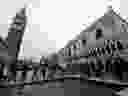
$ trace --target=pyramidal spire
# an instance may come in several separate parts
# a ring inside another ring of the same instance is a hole
[[[108,6],[108,11],[111,11],[109,12],[113,11],[113,9],[111,5]]]
[[[107,11],[107,14],[111,14],[115,13],[113,9],[115,9],[111,6],[113,6],[113,1],[112,0],[108,0],[107,3],[107,9],[106,7]]]
[[[109,15],[116,15],[116,13],[113,9],[112,5],[108,5],[106,14]]]
[[[12,22],[8,31],[10,31],[8,33],[8,37],[6,39],[8,43],[8,51],[9,53],[8,54],[12,56],[12,55],[17,57],[20,50],[20,46],[22,42],[22,40],[26,26],[26,6],[24,6],[20,11],[16,13],[16,15],[12,20]]]
[[[107,4],[107,8],[108,10],[111,9],[109,10],[113,9],[112,6],[112,0],[108,0]]]

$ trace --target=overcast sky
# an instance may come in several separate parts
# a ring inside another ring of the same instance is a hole
[[[28,0],[29,1],[23,0],[15,0],[11,1],[9,0],[5,0],[1,3],[0,7],[3,7],[0,9],[2,13],[3,12],[1,15],[2,18],[0,18],[2,22],[1,23],[1,33],[4,37],[7,33],[7,28],[10,18],[15,15],[16,11],[20,9],[24,4],[24,2],[26,2],[28,7],[27,11],[28,19],[28,23],[25,34],[24,33],[23,43],[21,47],[20,56],[24,56],[28,57],[32,56],[37,57],[41,55],[46,55],[49,53],[54,52],[58,50],[64,46],[67,42],[78,34],[95,20],[101,16],[103,15],[107,8],[107,0],[34,0],[36,1]],[[124,0],[125,4],[123,8],[120,4],[124,4],[119,2],[121,1],[117,0],[113,0],[113,8],[118,11],[120,7],[124,10],[126,6],[126,0]],[[5,6],[1,6],[4,4],[4,5],[8,2],[9,5]],[[125,16],[127,14],[126,13],[121,11]],[[8,21],[7,23],[7,19],[8,17]],[[4,13],[3,11],[4,8]]]

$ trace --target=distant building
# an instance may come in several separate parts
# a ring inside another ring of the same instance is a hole
[[[91,47],[102,47],[100,46],[104,43],[101,41],[108,39],[112,39],[116,40],[114,39],[121,40],[127,40],[128,32],[127,34],[128,28],[128,23],[118,14],[110,7],[109,7],[107,11],[104,15],[105,16],[100,17],[99,19],[94,21],[94,23],[81,32],[79,32],[81,33],[74,38],[74,39],[69,41],[64,47],[65,48],[63,48],[58,51],[58,55],[59,53],[64,59],[66,58],[68,59],[74,57],[84,56],[88,55],[88,48]],[[101,37],[96,38],[97,34],[102,33]]]
[[[3,63],[10,63],[11,61],[15,59],[16,60],[18,56],[20,49],[21,41],[22,43],[22,38],[24,34],[24,31],[26,27],[26,15],[25,8],[22,8],[19,13],[17,13],[15,17],[14,17],[12,21],[13,21],[11,24],[9,30],[8,28],[9,33],[8,31],[8,36],[5,37],[7,38],[4,38],[0,37],[0,62]]]

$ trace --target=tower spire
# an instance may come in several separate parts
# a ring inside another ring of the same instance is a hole
[[[26,6],[25,6],[17,13],[16,14],[16,15],[13,19],[12,23],[9,29],[8,36],[6,39],[8,40],[8,46],[9,50],[12,50],[8,52],[12,52],[8,54],[10,54],[17,57],[20,50],[20,46],[22,42],[22,40],[26,26]]]
[[[108,11],[113,11],[112,4],[112,0],[108,0],[107,7],[107,11],[110,12]]]

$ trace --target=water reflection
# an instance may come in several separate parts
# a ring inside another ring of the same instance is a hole
[[[43,96],[41,95],[50,96],[64,96],[64,89],[62,88],[55,88],[57,87],[52,88],[48,88],[45,86],[36,85],[32,85],[32,87],[25,88],[24,92],[24,96]]]
[[[16,96],[15,92],[15,88],[0,88],[0,92],[1,96]]]
[[[45,94],[45,96],[81,96],[79,95],[86,96],[84,95],[89,96],[93,96],[95,95],[100,96],[104,96],[106,94],[108,96],[110,96],[112,94],[112,90],[110,89],[108,89],[104,86],[94,84],[90,84],[90,83],[86,81],[87,82],[82,82],[82,84],[80,80],[65,80],[63,84],[63,88],[59,88],[55,87],[54,85],[56,84],[52,84],[52,88],[44,88],[42,85],[42,87],[38,85],[33,85],[29,90],[28,88],[25,92],[25,96],[42,96],[42,94]],[[54,89],[53,87],[54,86]]]

